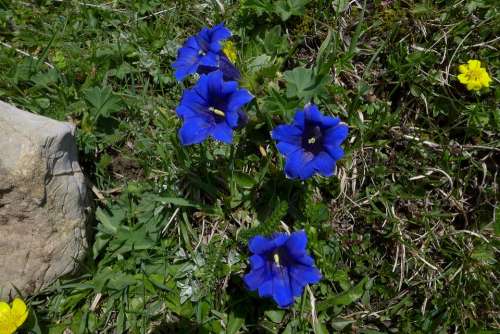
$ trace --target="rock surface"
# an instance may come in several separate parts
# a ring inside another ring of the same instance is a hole
[[[16,295],[15,287],[24,295],[32,294],[45,287],[59,277],[74,271],[85,252],[87,247],[86,228],[88,212],[87,190],[84,177],[78,163],[76,147],[74,141],[74,127],[68,123],[60,122],[27,112],[0,101],[0,298],[5,299],[9,294]]]

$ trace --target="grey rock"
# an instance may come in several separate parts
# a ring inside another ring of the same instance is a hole
[[[74,128],[71,124],[57,121],[27,112],[0,101],[0,298],[5,299],[9,294],[16,295],[15,289],[26,295],[35,293],[44,288],[60,276],[74,272],[85,253],[88,245],[86,231],[89,212],[87,190],[84,176],[78,163],[76,146],[74,140]]]

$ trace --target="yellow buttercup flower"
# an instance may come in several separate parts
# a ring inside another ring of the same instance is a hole
[[[28,310],[26,305],[20,298],[15,298],[11,306],[4,302],[0,302],[0,334],[12,334],[26,321],[28,314]]]
[[[467,64],[463,64],[459,66],[459,70],[461,74],[457,75],[460,83],[464,84],[468,90],[480,91],[483,87],[487,88],[492,80],[486,70],[486,69],[481,67],[481,62],[478,60],[469,60]]]
[[[235,63],[237,56],[236,49],[233,42],[231,41],[225,41],[223,45],[223,52],[232,63]]]

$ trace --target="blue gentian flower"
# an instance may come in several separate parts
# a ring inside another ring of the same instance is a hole
[[[215,67],[209,66],[200,65],[197,70],[197,73],[202,74],[206,74],[214,71],[218,69],[223,73],[224,80],[229,81],[233,81],[238,80],[242,77],[239,71],[223,52],[222,50],[218,55],[218,66]]]
[[[279,307],[284,308],[291,306],[294,302],[294,298],[301,295],[305,286],[319,282],[321,278],[321,273],[314,265],[314,261],[312,257],[308,255],[306,250],[307,240],[306,233],[302,230],[289,235],[283,233],[275,234],[272,238],[268,238],[261,236],[256,236],[249,240],[249,249],[253,254],[250,258],[251,271],[245,275],[244,282],[251,291],[258,290],[260,297],[272,297]]]
[[[184,91],[180,104],[176,109],[176,113],[185,121],[179,132],[179,137],[182,145],[189,145],[199,143],[203,141],[209,136],[225,143],[232,143],[233,130],[241,125],[242,121],[246,121],[246,116],[241,108],[252,100],[253,96],[245,89],[239,89],[237,81],[224,81],[222,71],[215,71],[206,75],[202,75],[193,88]]]
[[[225,27],[223,22],[210,29],[205,27],[196,35],[189,37],[182,47],[179,49],[177,59],[172,65],[175,70],[175,77],[178,81],[182,81],[186,77],[191,74],[196,73],[204,74],[220,69],[223,73],[226,80],[237,80],[240,76],[239,72],[225,55],[222,49],[221,41],[225,40],[231,36],[231,31]]]
[[[292,179],[299,179],[304,180],[309,178],[316,172],[324,176],[331,176],[335,170],[336,161],[340,159],[344,154],[343,150],[340,146],[342,142],[346,139],[348,132],[348,126],[340,122],[339,118],[328,116],[324,116],[314,104],[307,104],[303,110],[298,110],[291,125],[279,125],[273,130],[271,135],[273,139],[277,141],[276,145],[280,153],[284,155],[286,159],[285,168],[285,174]]]

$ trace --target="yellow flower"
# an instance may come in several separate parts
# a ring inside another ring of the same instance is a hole
[[[237,56],[236,50],[233,42],[231,41],[225,41],[223,47],[223,52],[232,63],[235,63]]]
[[[467,64],[463,64],[459,66],[459,70],[461,74],[457,75],[460,83],[464,84],[468,90],[472,90],[477,91],[485,87],[487,88],[492,80],[486,70],[486,69],[481,67],[481,62],[478,60],[469,60]]]
[[[26,321],[28,314],[28,310],[26,305],[20,298],[15,298],[12,303],[12,307],[8,304],[4,302],[0,302],[0,334],[12,334]]]

